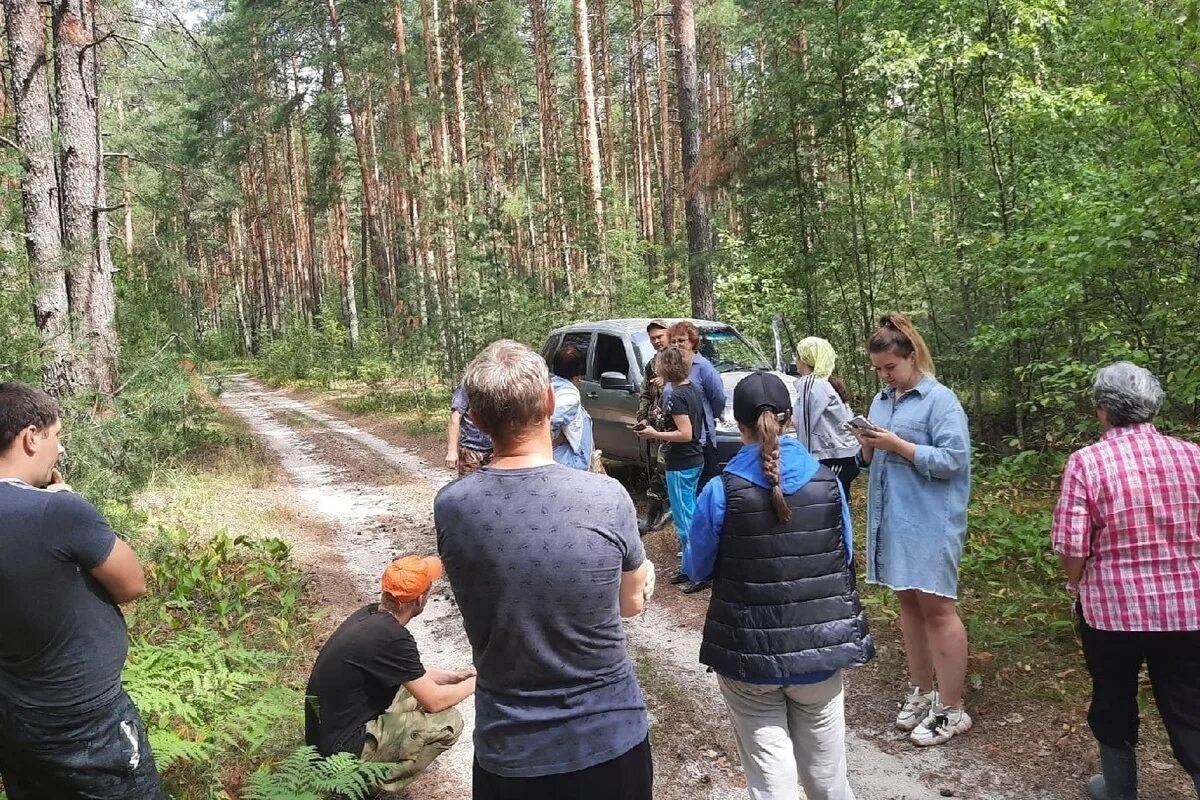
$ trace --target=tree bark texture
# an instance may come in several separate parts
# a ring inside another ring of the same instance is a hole
[[[62,150],[62,224],[64,253],[67,259],[69,305],[79,319],[79,344],[85,349],[83,379],[102,397],[112,398],[118,389],[116,303],[111,256],[108,244],[108,221],[97,79],[99,47],[95,39],[95,0],[54,0],[53,21],[58,129]]]
[[[685,210],[687,225],[689,261],[688,268],[693,316],[710,319],[716,317],[715,300],[711,265],[712,243],[708,189],[704,175],[700,169],[701,143],[701,128],[695,22],[693,0],[673,0],[678,67],[678,86]]]
[[[44,351],[43,383],[48,392],[60,396],[74,389],[71,322],[61,239],[59,197],[54,164],[54,148],[48,86],[44,13],[38,0],[5,0],[4,9],[13,87],[17,143],[21,149],[22,171],[21,188],[25,227],[25,241],[34,293],[34,317]]]
[[[596,245],[600,254],[600,264],[603,268],[606,261],[606,245],[601,164],[597,126],[595,87],[593,72],[587,0],[573,0],[575,44],[577,62],[578,114],[581,142],[583,175]]]

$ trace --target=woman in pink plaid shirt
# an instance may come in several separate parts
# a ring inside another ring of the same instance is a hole
[[[1151,422],[1161,406],[1165,394],[1156,378],[1146,369],[1120,361],[1098,371],[1092,390],[1103,432],[1100,441],[1073,454],[1067,462],[1052,530],[1053,549],[1061,555],[1070,591],[1077,595],[1080,636],[1094,691],[1087,720],[1099,744],[1102,774],[1092,778],[1087,789],[1094,800],[1137,800],[1138,676],[1143,662],[1147,665],[1155,698],[1177,759],[1195,782],[1200,797],[1200,446],[1160,434]]]

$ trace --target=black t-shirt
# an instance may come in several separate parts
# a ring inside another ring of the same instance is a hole
[[[680,470],[702,465],[704,461],[703,449],[700,443],[700,438],[705,422],[703,398],[700,390],[691,382],[680,385],[673,385],[671,395],[665,402],[664,412],[668,418],[685,415],[690,418],[692,430],[692,440],[687,443],[672,442],[667,446],[664,456],[665,468],[669,470]],[[671,430],[676,429],[672,423]]]
[[[120,675],[127,654],[128,636],[123,615],[107,591],[89,572],[107,559],[116,543],[115,533],[92,504],[75,494],[36,489],[17,479],[0,480],[0,691],[17,704],[28,708],[89,710],[112,698],[120,689]]]
[[[410,632],[389,613],[374,603],[361,608],[344,621],[325,643],[314,665],[306,691],[305,714],[306,742],[327,756],[339,752],[361,755],[364,742],[366,723],[382,714],[392,703],[401,686],[425,675],[416,643]]]

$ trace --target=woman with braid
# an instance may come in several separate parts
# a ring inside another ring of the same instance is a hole
[[[866,663],[875,653],[855,584],[849,509],[836,474],[815,460],[795,438],[779,436],[791,418],[792,402],[784,382],[770,373],[752,373],[737,384],[732,405],[744,446],[700,495],[684,556],[684,569],[693,580],[713,579],[699,660],[717,673],[719,686],[728,708],[752,800],[796,800],[801,785],[808,800],[854,800],[847,776],[842,669]]]

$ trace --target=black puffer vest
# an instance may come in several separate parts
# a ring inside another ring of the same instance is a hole
[[[787,523],[778,522],[772,508],[770,491],[729,473],[722,474],[726,498],[726,511],[699,660],[728,678],[756,681],[777,679],[865,664],[875,653],[861,605],[852,565],[847,564],[840,496],[836,476],[823,465],[809,482],[785,499],[793,514]]]

